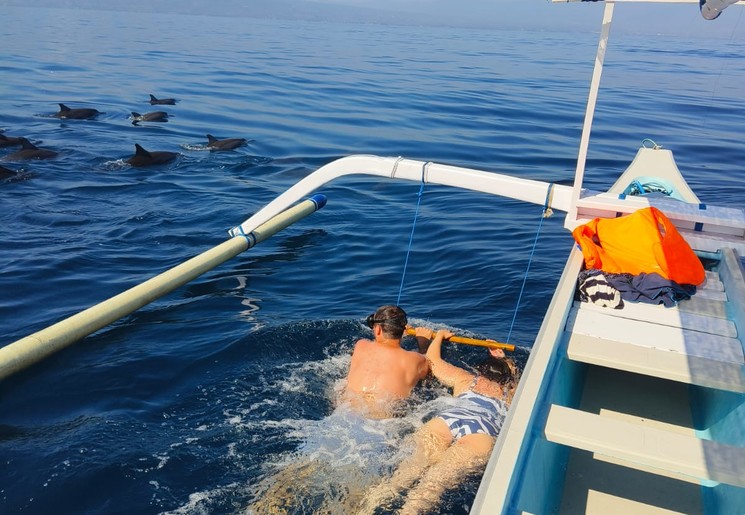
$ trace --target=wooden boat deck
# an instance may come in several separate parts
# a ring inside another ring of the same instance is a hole
[[[715,388],[745,393],[745,359],[738,329],[745,328],[745,292],[743,273],[737,254],[731,249],[723,249],[717,272],[708,272],[705,283],[693,297],[672,308],[640,303],[626,303],[623,309],[610,309],[576,301],[570,311],[565,330],[568,357],[573,360]]]
[[[685,477],[668,477],[638,466],[627,467],[628,461],[574,447],[570,453],[560,510],[561,514],[664,513],[703,513],[700,486]],[[686,384],[621,371],[590,367],[587,374],[580,410],[611,421],[643,424],[687,438],[693,437],[691,416],[687,403],[688,397]],[[633,444],[632,450],[639,450],[642,446]]]
[[[745,448],[711,440],[695,428],[691,412],[691,386],[711,388],[739,394],[745,393],[745,361],[740,337],[745,319],[745,283],[739,257],[732,249],[724,249],[717,269],[707,273],[706,283],[690,301],[683,301],[675,308],[628,302],[624,309],[616,310],[578,302],[573,304],[566,322],[564,337],[568,359],[588,364],[579,406],[571,407],[554,404],[549,407],[544,432],[547,440],[570,448],[560,513],[626,514],[631,513],[704,513],[703,487],[725,484],[745,488]]]
[[[628,467],[626,461],[574,447],[569,456],[560,513],[568,515],[589,514],[652,514],[671,513],[702,514],[703,510],[699,485],[685,477],[670,477],[636,466]],[[693,434],[691,416],[687,404],[687,387],[681,383],[599,367],[589,367],[580,410],[614,421],[643,424],[690,438]]]
[[[745,392],[745,360],[736,325],[730,314],[738,309],[736,299],[729,300],[718,275],[709,272],[705,283],[695,296],[673,308],[640,303],[626,303],[623,309],[617,310],[576,302],[569,315],[565,335],[568,340],[568,355],[570,359],[679,381],[738,392]]]

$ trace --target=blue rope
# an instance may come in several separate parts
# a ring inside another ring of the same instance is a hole
[[[510,343],[511,336],[514,326],[525,287],[529,273],[530,268],[537,244],[543,220],[552,214],[552,211],[550,207],[550,197],[554,183],[550,183],[548,188],[545,201],[544,206],[534,241],[529,258],[528,263],[518,298],[506,341],[506,343]]]
[[[412,246],[413,238],[417,221],[419,208],[424,191],[426,169],[430,163],[429,161],[422,166],[422,174],[420,188],[417,195],[418,197],[408,246],[398,295],[396,305],[400,305],[406,271]]]

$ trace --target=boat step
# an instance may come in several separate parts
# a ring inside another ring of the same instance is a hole
[[[725,306],[725,301],[709,299],[698,295],[678,304],[675,309],[681,312],[728,319]]]
[[[704,233],[693,230],[678,227],[679,232],[693,249],[709,252],[717,252],[723,248],[733,248],[741,253],[745,253],[745,238],[739,237],[735,237],[728,235],[722,235],[710,233]]]
[[[699,289],[696,293],[692,298],[701,298],[710,300],[714,300],[723,302],[728,300],[726,292],[721,290],[707,289]]]
[[[635,423],[553,404],[550,408],[545,428],[545,438],[552,442],[610,457],[633,468],[638,468],[665,476],[675,476],[680,474],[701,480],[703,485],[709,482],[723,483],[745,488],[745,449],[699,438],[678,432],[649,426],[641,418]]]
[[[641,303],[625,302],[623,309],[613,309],[585,302],[575,302],[573,308],[580,313],[575,316],[574,327],[574,332],[587,333],[584,325],[597,323],[601,321],[605,323],[625,323],[629,320],[653,323],[676,328],[704,332],[732,338],[738,337],[735,323],[728,319],[724,302],[707,299],[699,298],[694,302],[685,301],[672,308],[667,308],[662,305],[654,305]]]
[[[706,270],[705,273],[705,280],[703,284],[699,287],[698,291],[707,290],[724,291],[724,286],[720,279],[718,272],[713,270]]]
[[[695,432],[693,429],[659,421],[640,417],[602,408],[600,410],[600,416],[632,423],[649,425],[649,426],[686,435],[695,438]],[[595,455],[594,458],[605,462],[654,474],[656,473],[655,467],[644,466],[637,463],[632,463],[620,458],[609,456],[599,455]],[[666,476],[682,481],[697,484],[701,484],[701,479],[678,473],[668,472]]]
[[[681,319],[676,324],[673,316],[668,316],[666,320],[647,321],[620,317],[586,308],[571,308],[566,324],[566,331],[605,340],[632,344],[642,348],[651,348],[721,361],[742,364],[745,362],[741,341],[731,335],[734,325],[727,320],[710,317],[698,317],[706,322],[694,330],[680,326],[685,322]],[[684,319],[688,320],[698,315],[687,315]],[[670,325],[664,325],[667,321]]]
[[[567,353],[570,360],[691,384],[741,393],[745,393],[745,366],[741,357],[738,362],[727,358],[727,354],[739,352],[742,357],[742,350],[739,346],[739,340],[727,339],[733,342],[730,349],[719,349],[715,341],[706,349],[698,348],[693,344],[696,354],[679,349],[672,348],[664,337],[660,337],[656,344],[647,346],[567,332],[564,338],[568,338]]]
[[[718,268],[718,273],[727,293],[727,304],[729,317],[733,320],[741,335],[745,335],[745,271],[739,255],[733,248],[723,248],[721,251],[721,257]]]
[[[672,511],[662,507],[654,506],[644,502],[640,502],[611,495],[601,492],[591,490],[587,493],[587,497],[585,501],[585,508],[580,512],[586,515],[691,515],[696,515],[703,512],[687,506],[685,512],[681,511]]]
[[[576,205],[583,210],[597,210],[607,212],[613,212],[615,217],[619,214],[628,214],[650,206],[656,207],[672,220],[708,225],[719,230],[741,235],[745,235],[745,213],[744,209],[682,202],[670,198],[643,196],[626,196],[609,193],[599,193],[580,198]]]

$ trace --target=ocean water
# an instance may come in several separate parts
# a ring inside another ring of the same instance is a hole
[[[0,183],[0,345],[5,345],[127,289],[227,239],[227,232],[316,168],[351,153],[401,156],[566,183],[572,179],[597,38],[595,33],[497,31],[300,22],[223,17],[4,7],[0,38],[5,57],[0,64],[0,129],[60,152],[54,160],[0,163],[20,173]],[[5,513],[239,513],[252,503],[273,475],[325,437],[340,438],[345,457],[368,466],[371,458],[355,451],[344,424],[329,418],[356,340],[368,334],[362,320],[378,306],[400,300],[413,323],[449,327],[463,335],[512,341],[519,361],[525,361],[572,242],[559,213],[541,222],[541,207],[437,186],[425,187],[405,268],[420,185],[356,176],[323,187],[329,205],[206,275],[0,384],[0,512]],[[718,40],[623,35],[612,39],[589,155],[586,187],[609,187],[646,137],[674,151],[679,166],[703,202],[742,207],[745,190],[743,43],[724,36]],[[445,402],[446,391],[429,381],[416,391],[410,414],[384,428],[386,448],[393,448]],[[314,513],[325,502],[342,511],[338,485],[349,481],[348,469],[333,460],[319,491],[296,513]],[[465,477],[433,513],[467,514],[479,478]],[[135,145],[182,154],[174,164],[138,169],[125,164]],[[62,120],[52,117],[60,103],[102,111],[95,120]],[[207,152],[207,135],[248,138],[247,145],[231,152]],[[468,366],[481,359],[481,349],[452,346],[447,357]],[[130,112],[168,111],[169,122],[131,125]],[[376,466],[391,468],[399,457],[394,450],[376,455]],[[149,106],[148,95],[177,98],[176,106]],[[0,149],[1,160],[15,149]]]

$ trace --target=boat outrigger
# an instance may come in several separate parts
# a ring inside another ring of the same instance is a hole
[[[671,151],[645,140],[630,165],[606,193],[582,187],[593,116],[616,2],[695,2],[699,0],[606,0],[600,37],[579,149],[574,186],[557,185],[495,173],[395,157],[351,156],[327,164],[296,184],[232,231],[230,240],[120,295],[0,349],[0,376],[1,380],[177,288],[325,205],[323,196],[301,201],[320,187],[343,175],[362,174],[456,187],[517,199],[567,213],[564,225],[569,231],[596,218],[613,218],[653,206],[666,215],[706,267],[705,280],[693,297],[670,308],[655,304],[627,303],[623,309],[612,309],[577,300],[577,282],[585,264],[581,249],[574,244],[538,333],[507,419],[491,456],[472,507],[472,514],[627,513],[745,513],[745,359],[742,354],[745,331],[745,274],[740,256],[745,252],[745,211],[737,208],[703,205],[681,175]],[[704,18],[714,19],[735,0],[702,0],[699,7]]]

